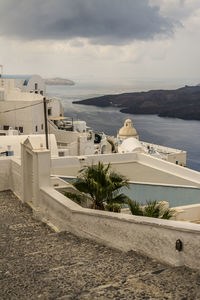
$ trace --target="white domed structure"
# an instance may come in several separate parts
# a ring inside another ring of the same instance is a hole
[[[120,129],[118,134],[118,138],[122,139],[126,139],[132,137],[137,138],[135,139],[139,139],[139,137],[136,130],[133,126],[133,124],[131,120],[132,119],[128,119],[124,122],[124,126]]]
[[[142,152],[143,150],[143,148],[141,144],[138,140],[138,139],[132,137],[130,138],[125,139],[122,143],[118,148],[118,152],[120,153],[124,153],[137,152],[137,151]]]

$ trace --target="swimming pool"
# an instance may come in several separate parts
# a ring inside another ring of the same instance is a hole
[[[167,185],[150,184],[138,183],[130,182],[130,189],[122,188],[120,191],[127,195],[133,200],[138,201],[141,205],[145,205],[147,201],[154,201],[152,200],[161,201],[167,201],[170,207],[174,207],[195,204],[200,204],[200,189],[196,187],[183,186]],[[59,177],[62,179],[70,183],[74,181],[76,177]]]

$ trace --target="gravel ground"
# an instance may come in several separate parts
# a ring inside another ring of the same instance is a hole
[[[60,233],[56,233],[42,223],[33,219],[31,210],[20,202],[10,191],[0,192],[0,299],[61,299],[63,300],[74,299],[172,299],[190,300],[200,299],[200,272],[188,269],[183,267],[175,268],[165,265],[133,252],[124,253],[120,251],[103,246],[86,239],[82,239],[75,236],[68,232]]]

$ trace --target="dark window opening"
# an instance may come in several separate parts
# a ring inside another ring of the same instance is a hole
[[[52,108],[48,108],[48,114],[49,116],[52,115]]]
[[[38,94],[38,91],[35,91],[35,94]]]
[[[3,130],[9,130],[9,126],[8,125],[4,125],[3,128]]]
[[[38,126],[36,124],[35,129],[36,133],[38,130]]]
[[[43,124],[41,124],[41,130],[43,130]]]
[[[23,133],[23,127],[19,127],[19,132],[22,133]]]
[[[178,161],[176,161],[176,164],[178,164]]]
[[[41,89],[40,94],[43,95],[43,90],[42,91]]]
[[[35,90],[39,89],[38,88],[38,83],[35,83]]]
[[[64,156],[64,152],[59,152],[59,157],[63,157]]]

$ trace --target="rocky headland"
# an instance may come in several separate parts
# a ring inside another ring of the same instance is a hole
[[[139,114],[155,114],[162,117],[170,117],[183,119],[190,120],[200,120],[200,85],[195,86],[187,86],[174,90],[152,90],[145,92],[136,92],[102,96],[74,102],[76,104],[92,105],[96,106],[105,107],[111,106],[115,107],[119,107],[122,113]]]
[[[45,83],[48,85],[72,85],[76,84],[71,80],[62,78],[55,77],[57,78],[49,78],[45,79]]]

